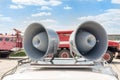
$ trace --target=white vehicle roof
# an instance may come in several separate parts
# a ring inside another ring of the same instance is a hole
[[[33,66],[32,63],[30,64],[30,63],[24,64],[24,65],[19,66],[14,74],[6,76],[3,78],[3,80],[119,80],[114,75],[111,75],[111,74],[106,74],[106,73],[111,73],[109,72],[110,70],[106,68],[106,69],[103,67],[103,70],[98,68],[101,68],[101,67],[97,67],[97,66],[95,67],[96,69],[93,69],[94,68],[94,66],[87,66],[87,67],[85,67],[83,66],[81,67],[81,66],[73,66],[71,65],[71,66],[67,66],[67,65],[70,65],[68,64],[66,65],[66,66],[63,66],[63,67],[62,66],[56,66],[60,64],[56,64],[55,65],[53,64],[50,67],[49,64],[47,64],[48,66],[46,66],[46,64],[45,64],[45,66],[44,66],[44,63],[46,63],[46,62],[42,63],[42,65],[40,64],[41,62],[38,63],[37,65],[36,65],[33,63]],[[92,64],[92,62],[88,62],[89,64]],[[97,68],[99,69],[97,72]],[[78,65],[78,64],[75,64],[75,65]],[[102,70],[99,72],[99,70]],[[70,61],[68,60],[68,61]],[[39,65],[40,64],[40,65]],[[86,64],[85,64],[86,65]],[[41,66],[40,65],[41,65]],[[43,65],[43,66],[42,66]]]
[[[2,80],[118,80],[113,76],[112,76],[104,74],[92,72],[87,71],[75,70],[68,70],[70,69],[66,70],[68,69],[64,70],[66,69],[61,70],[51,69],[53,70],[47,69],[49,70],[41,70],[37,69],[39,70],[29,72],[19,73],[17,73],[6,77]]]

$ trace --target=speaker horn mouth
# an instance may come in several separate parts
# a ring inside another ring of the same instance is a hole
[[[35,48],[39,47],[40,43],[40,39],[39,38],[35,36],[32,41],[33,45]]]
[[[89,60],[96,60],[102,58],[102,57],[106,51],[108,46],[108,42],[106,41],[108,41],[107,34],[105,30],[102,25],[101,25],[98,23],[94,21],[87,21],[83,23],[79,26],[78,27],[72,34],[70,37],[70,46],[73,52],[79,56],[83,56],[85,58]]]
[[[47,38],[48,39],[47,37],[47,33],[46,32],[42,32],[38,34],[33,37],[32,42],[33,46],[39,50],[45,52],[47,50],[48,42]],[[46,45],[46,43],[47,43],[47,44]]]
[[[90,46],[90,49],[88,50],[90,50],[94,47],[96,43],[96,39],[94,35],[90,34],[89,35],[87,38],[87,44],[89,48]]]
[[[78,34],[77,32],[76,40],[76,44],[78,47],[78,48],[82,54],[84,54],[91,50],[95,45],[96,43],[96,39],[94,35],[84,30],[79,30]]]
[[[31,59],[36,61],[41,60],[42,60],[49,54],[54,54],[57,49],[59,43],[59,39],[57,33],[53,30],[45,28],[44,26],[39,23],[33,23],[29,25],[25,31],[24,36],[24,47],[25,51],[29,58],[31,58]]]

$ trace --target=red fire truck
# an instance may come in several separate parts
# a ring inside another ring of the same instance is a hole
[[[70,48],[69,44],[69,40],[70,36],[73,31],[57,31],[58,37],[59,35],[60,42],[58,52],[58,56],[57,57],[67,58],[71,57],[70,52],[69,46]],[[103,58],[108,62],[110,62],[108,63],[112,62],[113,58],[115,54],[115,53],[120,51],[120,44],[117,42],[112,41],[108,41],[108,48],[106,53]]]
[[[5,58],[8,57],[11,52],[20,50],[22,47],[22,40],[21,31],[20,31],[16,29],[12,29],[16,32],[16,34],[12,34],[8,35],[8,34],[3,35],[5,34],[0,34],[0,56],[1,58]]]
[[[4,35],[0,34],[0,57],[4,58],[8,56],[9,56],[9,55],[11,52],[20,50],[23,46],[22,45],[22,37],[20,33],[22,32],[16,29],[13,30],[17,33],[15,35],[11,34],[13,35],[6,35],[8,34]],[[72,30],[70,31],[57,31],[58,37],[59,35],[60,45],[59,43],[58,53],[57,57],[67,58],[71,57],[70,52],[69,45],[69,41],[70,35],[71,35],[73,31]],[[103,58],[109,62],[109,63],[112,62],[114,56],[116,52],[120,52],[120,44],[117,42],[112,41],[108,41],[108,49],[106,53]]]

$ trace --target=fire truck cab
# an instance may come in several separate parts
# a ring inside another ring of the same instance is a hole
[[[1,58],[5,58],[8,57],[11,52],[17,51],[21,49],[22,47],[22,38],[20,34],[18,33],[14,34],[9,34],[11,35],[7,34],[3,35],[5,34],[0,34],[0,56]]]

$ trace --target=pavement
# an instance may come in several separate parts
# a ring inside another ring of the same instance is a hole
[[[24,57],[20,58],[22,57],[9,57],[11,58],[1,59],[0,60],[0,80],[2,76],[3,75],[7,72],[12,69],[19,63],[16,62],[20,59],[26,58]]]
[[[13,57],[5,59],[0,59],[0,79],[2,75],[13,68],[17,65],[17,61],[20,59],[26,58],[24,57],[20,58],[22,57],[18,57],[12,58]],[[118,75],[118,76],[120,80],[120,59],[114,59],[112,63],[109,64],[112,68]]]
[[[120,59],[114,59],[112,63],[110,63],[110,65],[114,71],[118,74],[119,80],[120,78]]]
[[[8,60],[2,59],[4,60],[0,60],[0,79],[2,75],[6,72],[10,70],[17,65],[17,61],[16,60],[12,60],[6,59]]]

